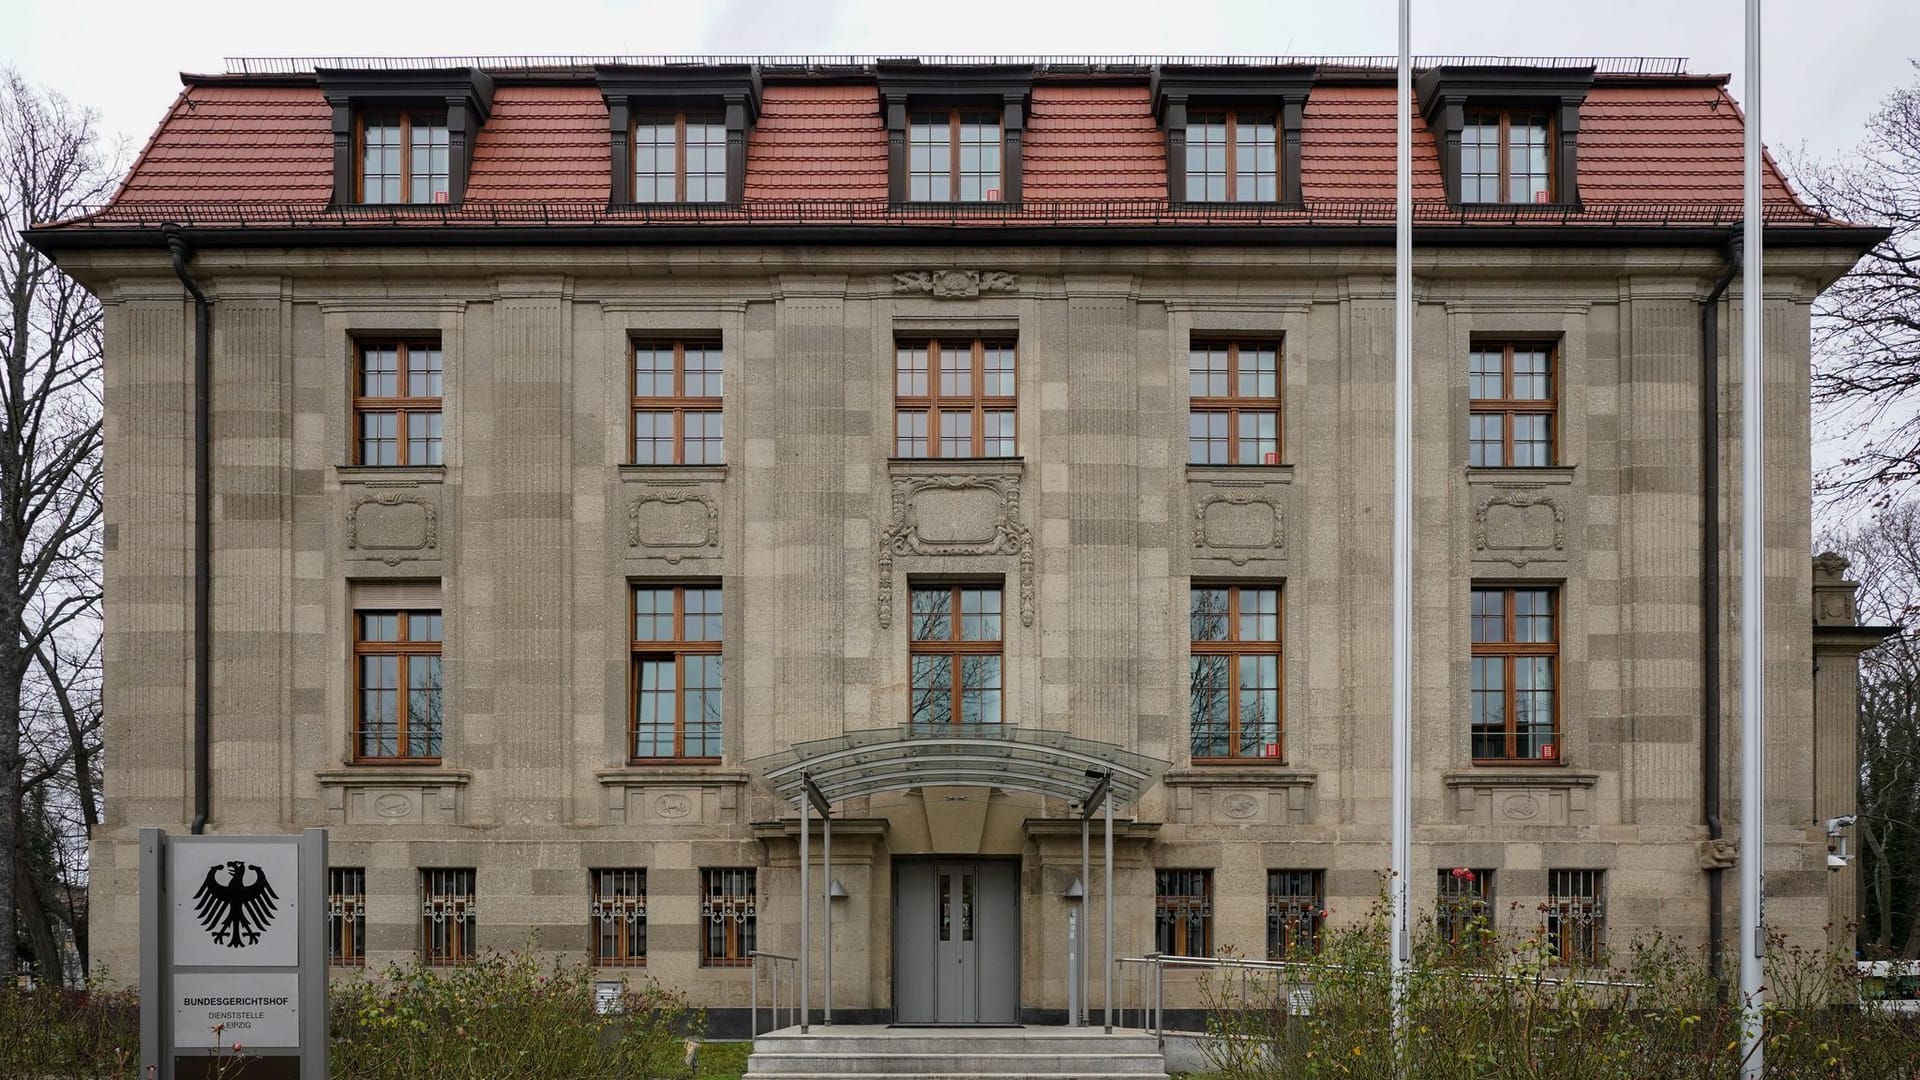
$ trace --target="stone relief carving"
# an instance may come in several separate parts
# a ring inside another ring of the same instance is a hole
[[[967,270],[943,270],[939,271],[903,271],[894,273],[894,292],[899,293],[926,293],[938,298],[973,298],[985,293],[1014,293],[1017,289],[1017,275],[1009,272]]]
[[[397,819],[412,816],[414,800],[412,796],[394,792],[387,792],[376,796],[372,801],[372,811],[375,816],[386,819]]]
[[[347,510],[345,536],[347,548],[395,567],[402,561],[438,557],[437,510],[434,499],[406,490],[368,492],[354,500]]]
[[[1737,865],[1739,854],[1738,844],[1734,839],[1724,838],[1704,840],[1699,843],[1699,866],[1704,869],[1730,869]]]
[[[1284,551],[1284,512],[1279,495],[1264,486],[1234,487],[1218,485],[1196,500],[1194,512],[1194,547],[1223,556],[1237,566],[1243,566],[1255,556],[1270,556]]]
[[[693,807],[690,799],[686,794],[669,793],[660,795],[655,801],[655,812],[659,817],[674,819],[687,817]]]
[[[1516,794],[1506,798],[1502,807],[1502,815],[1510,820],[1527,821],[1538,817],[1540,811],[1539,800],[1532,795]]]
[[[1536,488],[1514,488],[1495,493],[1481,500],[1475,511],[1474,542],[1476,550],[1508,562],[1517,568],[1523,568],[1532,561],[1564,558],[1566,538],[1566,512],[1560,504]]]
[[[1242,820],[1254,817],[1259,811],[1258,801],[1251,795],[1244,793],[1234,793],[1226,797],[1221,804],[1221,812],[1228,818]]]
[[[1035,608],[1035,561],[1031,531],[1021,520],[1019,478],[1013,475],[896,476],[892,484],[890,518],[880,537],[878,594],[878,613],[881,627],[891,626],[895,558],[914,555],[1016,555],[1019,563],[1019,606],[1022,625],[1032,625]]]
[[[719,519],[717,502],[710,496],[692,487],[643,489],[632,497],[628,511],[628,542],[630,547],[645,549],[643,554],[676,564],[686,557],[702,557],[718,547]]]

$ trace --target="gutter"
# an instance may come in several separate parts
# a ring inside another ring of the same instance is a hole
[[[1721,813],[1721,691],[1722,649],[1720,616],[1722,612],[1720,531],[1721,513],[1719,390],[1719,304],[1742,263],[1743,243],[1741,232],[1735,230],[1724,249],[1727,265],[1700,306],[1700,381],[1702,501],[1700,600],[1702,631],[1702,730],[1701,779],[1703,816],[1708,836],[1708,957],[1710,974],[1717,982],[1723,978],[1721,945],[1724,937],[1724,875],[1727,868],[1712,858],[1725,834]]]
[[[211,555],[210,382],[210,303],[186,268],[195,251],[178,226],[169,224],[162,227],[174,271],[195,302],[193,445],[194,449],[193,716],[193,816],[189,831],[196,835],[205,833],[210,814]]]

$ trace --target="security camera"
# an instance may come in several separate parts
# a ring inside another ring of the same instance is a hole
[[[1838,871],[1850,865],[1852,860],[1850,852],[1849,837],[1846,831],[1854,826],[1857,819],[1857,815],[1845,815],[1828,819],[1826,823],[1826,834],[1829,840],[1829,848],[1827,856],[1827,865],[1830,870]]]

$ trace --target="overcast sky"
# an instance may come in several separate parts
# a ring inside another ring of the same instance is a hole
[[[177,93],[179,71],[220,72],[229,56],[499,55],[747,53],[1390,54],[1395,51],[1395,0],[960,0],[672,0],[555,0],[418,3],[332,0],[316,5],[207,0],[177,4],[138,0],[0,0],[0,62],[100,113],[107,132],[127,136],[137,151]],[[1917,76],[1908,61],[1920,56],[1920,0],[1770,0],[1765,25],[1764,129],[1770,147],[1836,154],[1853,145],[1867,116],[1890,89]],[[1413,49],[1421,54],[1684,56],[1692,71],[1734,74],[1734,93],[1743,103],[1743,0],[1414,0]]]

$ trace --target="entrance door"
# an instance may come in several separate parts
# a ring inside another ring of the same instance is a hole
[[[1017,864],[1001,861],[899,862],[895,893],[895,1019],[901,1023],[944,1024],[1010,1024],[1018,1021],[1019,945]]]

